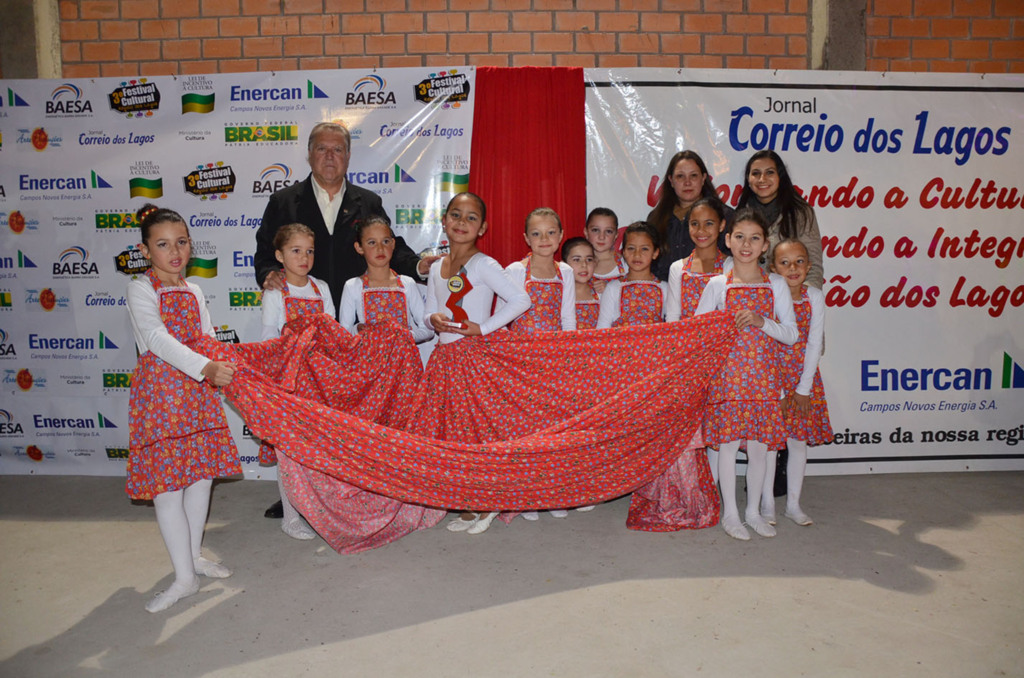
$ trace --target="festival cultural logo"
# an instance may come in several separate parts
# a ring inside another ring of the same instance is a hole
[[[47,117],[56,118],[80,118],[93,116],[93,110],[91,101],[83,96],[83,92],[76,84],[68,82],[60,85],[53,90],[49,100],[45,102],[45,112]]]
[[[357,79],[351,90],[345,94],[345,106],[352,108],[370,108],[374,109],[397,108],[395,93],[388,88],[386,79],[377,74],[369,74]]]
[[[225,324],[215,328],[216,335],[216,339],[220,342],[224,343],[239,344],[240,340],[236,331]]]
[[[425,104],[431,104],[445,108],[459,108],[462,102],[468,101],[470,90],[469,76],[459,72],[456,68],[429,74],[427,78],[414,85],[415,99]]]
[[[133,277],[143,273],[151,267],[150,261],[144,256],[138,244],[132,244],[127,247],[121,252],[114,256],[115,267],[118,272]]]
[[[124,81],[108,95],[111,110],[124,114],[128,118],[136,118],[151,117],[155,111],[159,109],[160,101],[160,93],[155,83],[150,82],[145,77],[140,79]]]
[[[196,169],[192,171],[183,177],[184,188],[185,192],[196,196],[203,200],[224,200],[235,190],[236,178],[231,166],[226,164],[222,161],[202,165],[197,165]]]
[[[298,180],[293,178],[293,174],[290,167],[282,163],[275,163],[264,168],[257,179],[253,181],[252,192],[252,197],[264,197],[281,189],[291,185]]]

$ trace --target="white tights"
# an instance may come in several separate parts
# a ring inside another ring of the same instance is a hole
[[[800,506],[800,500],[806,469],[808,454],[807,442],[787,437],[788,458],[786,470],[787,480],[787,492],[786,511],[787,515],[804,516],[803,512]],[[762,512],[768,507],[774,508],[774,480],[777,455],[773,452],[767,456],[767,465],[762,494]]]
[[[165,545],[169,554],[175,574],[175,582],[184,585],[191,585],[196,579],[195,561],[200,558],[202,540],[209,507],[212,479],[205,479],[196,482],[183,490],[162,493],[154,496],[154,503],[158,525]]]
[[[745,514],[748,518],[760,516],[759,504],[766,473],[768,453],[767,445],[755,440],[746,440],[748,462],[746,479],[747,483],[747,502]],[[722,516],[739,519],[738,507],[736,500],[736,459],[741,441],[737,440],[719,445],[718,472],[723,502]]]

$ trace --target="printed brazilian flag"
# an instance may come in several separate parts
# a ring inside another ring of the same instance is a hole
[[[192,93],[187,93],[182,95],[181,99],[182,107],[182,114],[189,113],[196,113],[205,114],[213,112],[215,107],[215,93],[206,94]]]
[[[217,258],[209,259],[205,259],[194,257],[190,259],[186,272],[186,277],[192,277],[213,278],[217,276],[218,262]]]
[[[129,180],[130,194],[131,197],[143,197],[151,199],[159,198],[163,196],[162,183],[162,178],[149,179],[142,177],[136,177]]]
[[[458,174],[450,172],[442,172],[440,176],[441,182],[440,186],[441,190],[456,193],[464,192],[468,190],[469,182],[469,174]]]

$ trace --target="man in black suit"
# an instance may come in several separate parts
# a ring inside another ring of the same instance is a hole
[[[308,161],[312,173],[304,180],[271,194],[256,236],[257,246],[254,262],[257,284],[264,289],[283,289],[284,277],[273,246],[274,237],[280,227],[290,223],[301,223],[313,229],[315,242],[314,264],[309,274],[328,282],[337,315],[345,282],[366,272],[366,261],[354,248],[357,224],[371,215],[387,216],[379,196],[368,190],[347,183],[346,179],[351,153],[351,137],[345,126],[324,121],[314,126],[308,138]],[[394,271],[423,281],[435,257],[419,258],[399,236],[396,240],[391,264]],[[282,518],[283,508],[280,500],[265,511],[267,518]]]
[[[327,282],[336,306],[336,314],[345,282],[349,279],[363,274],[366,269],[365,259],[354,249],[356,224],[372,215],[387,216],[378,195],[346,181],[351,152],[350,134],[345,127],[336,123],[324,122],[313,126],[308,139],[308,161],[312,173],[304,180],[271,194],[256,236],[257,246],[254,262],[257,284],[264,289],[282,289],[284,277],[273,246],[274,236],[282,225],[298,222],[312,228],[315,238],[315,258],[310,274]],[[420,259],[398,236],[391,264],[394,271],[423,281],[435,257]]]

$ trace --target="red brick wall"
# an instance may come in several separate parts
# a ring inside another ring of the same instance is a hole
[[[453,65],[568,65],[592,67],[810,68],[810,0],[60,0],[63,76],[68,77],[175,74],[307,69]],[[866,55],[869,70],[1024,71],[1024,18],[1019,17],[1022,0],[868,0]]]
[[[1024,72],[1024,2],[1020,0],[869,0],[866,26],[867,48],[867,70],[979,72]]]

